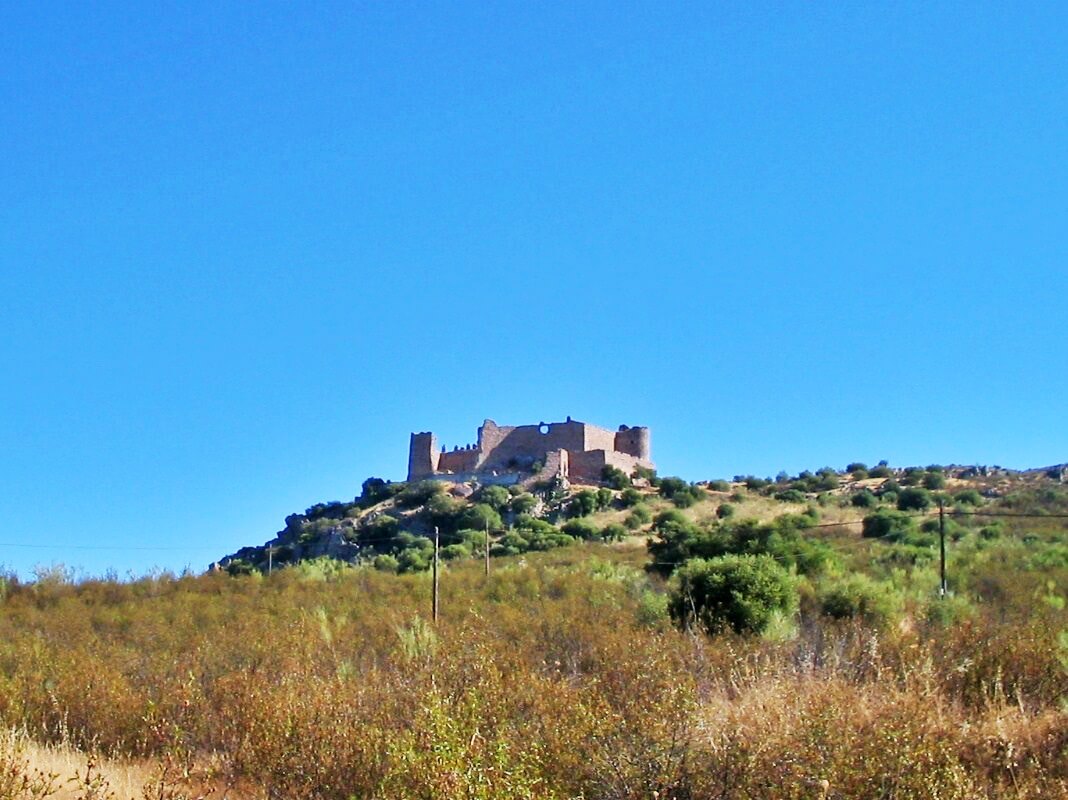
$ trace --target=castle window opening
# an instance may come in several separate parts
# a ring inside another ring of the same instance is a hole
[[[538,432],[542,434],[549,434],[549,425],[543,422],[539,424]]]

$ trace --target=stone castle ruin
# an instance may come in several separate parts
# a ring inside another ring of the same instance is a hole
[[[564,422],[519,426],[500,426],[488,418],[478,430],[477,443],[454,447],[450,452],[444,446],[439,450],[436,436],[431,432],[411,433],[408,474],[408,481],[448,477],[458,482],[476,478],[482,481],[502,484],[559,478],[573,481],[594,483],[601,480],[604,467],[613,466],[630,475],[636,467],[653,469],[649,428],[621,425],[616,432],[568,418]]]

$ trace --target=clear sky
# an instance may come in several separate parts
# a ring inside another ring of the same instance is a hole
[[[1068,5],[961,3],[28,3],[2,2],[0,22],[0,564],[29,576],[35,564],[63,563],[93,574],[205,566],[216,557],[271,537],[287,514],[323,500],[353,498],[367,475],[404,479],[409,432],[434,429],[446,445],[469,443],[485,416],[504,424],[574,419],[650,426],[660,473],[699,479],[889,460],[892,464],[981,463],[1028,467],[1068,461],[1068,331]]]

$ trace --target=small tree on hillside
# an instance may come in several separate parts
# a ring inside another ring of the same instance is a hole
[[[793,577],[771,557],[764,555],[730,555],[709,559],[694,559],[686,562],[676,573],[672,580],[668,610],[676,622],[685,627],[696,626],[711,635],[729,629],[739,633],[762,633],[777,615],[790,616],[797,610],[798,596]]]
[[[932,502],[930,493],[925,489],[917,487],[909,487],[902,490],[897,498],[897,508],[902,511],[913,510],[921,511],[925,510],[931,506]]]

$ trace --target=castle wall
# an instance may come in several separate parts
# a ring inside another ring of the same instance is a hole
[[[630,475],[636,466],[652,468],[649,428],[622,426],[615,432],[569,419],[565,422],[522,426],[499,426],[488,418],[478,430],[478,444],[438,453],[436,437],[431,433],[413,433],[411,437],[408,480],[416,480],[436,475],[505,474],[530,470],[536,464],[541,464],[538,479],[549,473],[566,477],[570,474],[580,481],[599,482],[605,465],[615,466]]]
[[[582,451],[592,451],[601,450],[610,451],[615,450],[615,440],[616,436],[614,432],[592,425],[584,425],[584,441]]]
[[[528,468],[536,461],[544,464],[549,453],[556,450],[580,451],[585,449],[585,430],[588,426],[578,422],[551,423],[545,426],[533,425],[512,427],[498,426],[491,420],[487,420],[479,430],[479,448],[482,455],[479,465],[480,470]]]
[[[437,471],[457,473],[471,471],[477,467],[481,451],[474,449],[459,449],[440,453],[438,460]]]
[[[438,470],[438,459],[437,438],[433,433],[427,432],[411,433],[408,470],[408,480],[415,480],[432,475]]]
[[[637,465],[652,468],[652,462],[612,450],[597,450],[570,454],[570,479],[580,482],[596,483],[602,481],[602,473],[605,466],[612,466],[621,470],[629,476]]]
[[[649,460],[651,456],[651,441],[650,432],[647,427],[631,427],[621,426],[619,431],[614,435],[614,450],[634,456],[640,459]]]

